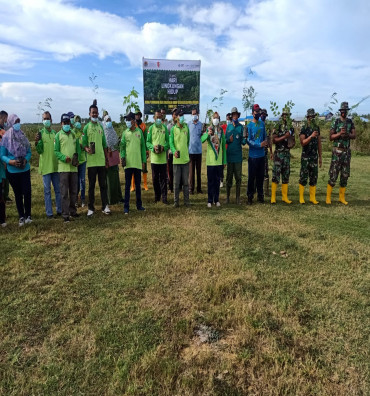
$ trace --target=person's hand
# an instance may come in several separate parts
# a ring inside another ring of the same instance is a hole
[[[321,169],[322,165],[322,159],[320,156],[319,161],[319,166]]]
[[[121,163],[122,167],[125,167],[126,165],[126,159],[125,158],[121,158]]]
[[[149,159],[149,151],[146,151],[146,159]]]
[[[35,142],[36,146],[41,139],[41,134],[39,133],[37,133],[35,137]]]
[[[224,169],[226,168],[226,164],[223,165]]]
[[[174,155],[176,159],[177,157],[178,159],[178,151],[176,151]]]
[[[287,131],[284,136],[286,137],[284,138],[288,138],[291,134],[290,131]]]
[[[268,143],[266,139],[265,141],[261,142],[261,147],[265,147],[268,146]]]
[[[71,158],[67,156],[66,159],[66,163],[70,163],[71,162]]]
[[[229,139],[229,142],[232,143],[234,139],[232,134]]]
[[[211,128],[208,128],[208,135],[211,136],[213,135],[213,132]]]
[[[91,155],[91,149],[89,147],[85,147],[85,151],[89,154]]]
[[[158,145],[157,145],[153,147],[155,148],[154,149],[155,153],[159,154],[160,152]]]
[[[17,167],[20,167],[21,166],[21,162],[17,160],[10,160],[9,163],[9,165]]]
[[[346,130],[343,126],[341,129],[340,136],[342,136],[346,135]]]
[[[318,131],[314,131],[311,135],[312,138],[316,138],[318,135]]]

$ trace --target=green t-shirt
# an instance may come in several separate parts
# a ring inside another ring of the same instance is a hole
[[[72,129],[72,131],[75,135],[80,145],[81,149],[78,160],[79,162],[79,164],[84,164],[82,163],[86,162],[86,154],[85,150],[82,150],[82,142],[83,132],[81,128],[79,129],[75,127],[75,128]]]
[[[337,139],[333,141],[333,147],[338,148],[349,148],[350,146],[350,140],[349,135],[354,127],[353,122],[352,120],[347,118],[343,121],[342,122],[341,118],[337,118],[337,119],[332,121],[331,127],[332,131],[333,129],[335,134],[339,133],[342,127],[344,127],[346,131],[346,135]]]
[[[201,137],[201,143],[207,141],[207,147],[206,166],[218,166],[223,165],[227,163],[226,154],[226,140],[225,136],[221,127],[217,130],[217,134],[213,136],[209,136],[207,132],[203,133]]]
[[[182,164],[186,164],[190,161],[189,154],[189,146],[190,136],[188,127],[189,126],[185,123],[179,126],[176,123],[172,128],[170,134],[170,147],[174,155],[176,151],[180,151],[180,158],[173,157],[173,164],[177,165]]]
[[[147,144],[146,142],[147,149],[151,151],[151,163],[156,164],[167,164],[166,152],[169,148],[169,136],[167,128],[163,123],[159,127],[155,124],[150,126],[149,131],[147,137]],[[163,146],[163,151],[160,153],[155,153],[154,146],[159,145]]]
[[[104,151],[107,147],[106,140],[103,128],[99,123],[95,123],[89,122],[84,128],[83,132],[82,143],[83,149],[90,146],[90,142],[95,142],[95,154],[87,154],[87,167],[92,167],[105,166],[105,155]]]
[[[142,130],[137,127],[133,130],[128,128],[123,132],[121,141],[120,146],[120,153],[121,157],[126,159],[126,168],[131,168],[142,169],[142,164],[146,162],[146,147],[144,138]]]
[[[55,154],[58,159],[58,172],[77,172],[77,167],[72,165],[72,159],[75,153],[80,154],[81,150],[80,145],[73,132],[71,130],[68,134],[61,129],[57,134],[55,138],[55,143],[54,148]],[[67,163],[66,159],[68,156],[71,160],[71,162]]]
[[[40,154],[39,161],[39,173],[43,175],[48,175],[46,174],[54,173],[58,171],[58,161],[54,151],[54,142],[56,134],[55,130],[50,129],[52,130],[48,131],[45,127],[40,130],[41,138],[36,146],[36,151]]]

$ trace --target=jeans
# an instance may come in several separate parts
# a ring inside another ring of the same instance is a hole
[[[86,167],[86,160],[85,162],[79,165],[78,166],[78,181],[77,196],[80,191],[81,191],[81,200],[84,201],[85,201],[85,185]]]
[[[94,211],[95,211],[95,190],[96,178],[98,175],[98,180],[100,191],[102,206],[103,211],[108,204],[107,188],[106,175],[106,170],[105,166],[98,166],[94,167],[89,167],[88,169],[89,189],[88,194],[89,192],[89,198],[88,209]]]
[[[43,176],[44,196],[46,215],[50,217],[53,215],[52,201],[51,190],[51,184],[53,185],[55,196],[56,205],[56,209],[57,213],[62,213],[61,203],[60,184],[60,180],[59,173],[55,172],[44,175]]]
[[[207,171],[208,193],[208,203],[215,203],[219,202],[220,184],[220,178],[222,174],[223,170],[223,165],[219,165],[221,166],[207,166]]]
[[[15,197],[18,214],[20,219],[21,218],[27,217],[31,216],[31,185],[30,170],[18,173],[11,173],[7,171],[7,178],[11,186],[12,186]]]
[[[124,209],[129,210],[130,194],[130,190],[132,175],[134,175],[135,185],[136,199],[136,203],[137,209],[141,208],[142,206],[141,193],[141,170],[136,168],[126,168],[125,171],[125,196]]]
[[[248,178],[247,195],[249,200],[252,200],[256,189],[257,189],[257,195],[259,199],[263,199],[264,195],[263,190],[263,184],[265,168],[265,157],[256,158],[252,158],[248,157]]]

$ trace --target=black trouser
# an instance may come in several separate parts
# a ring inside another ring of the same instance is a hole
[[[161,195],[162,197],[162,201],[165,202],[167,201],[167,174],[166,176],[167,165],[165,164],[156,164],[152,163],[151,166],[152,170],[152,174],[153,186],[155,194],[155,201],[160,201]]]
[[[223,171],[223,165],[218,165],[220,166],[207,166],[207,170],[208,192],[208,203],[215,203],[219,202],[220,184],[220,177]]]
[[[202,158],[202,154],[189,154],[190,161],[189,164],[189,189],[190,193],[194,193],[195,185],[195,172],[196,170],[197,178],[197,192],[200,193],[201,191],[201,172]]]
[[[173,191],[173,154],[169,152],[167,162],[168,181],[168,187],[170,191]]]
[[[62,214],[63,218],[69,218],[70,215],[76,215],[76,206],[78,186],[78,172],[59,172],[60,186],[61,198]]]
[[[258,198],[262,199],[264,197],[263,190],[263,185],[265,166],[265,157],[256,158],[252,158],[248,157],[248,182],[247,193],[248,199],[253,199],[256,187]]]
[[[31,216],[31,187],[30,170],[25,172],[13,173],[7,172],[7,178],[9,182],[12,187],[15,197],[17,209],[19,216],[19,218]]]
[[[5,185],[4,181],[8,179],[3,179],[0,183],[0,224],[6,223],[5,222],[6,218],[5,213],[5,198],[6,200],[5,193]],[[1,164],[0,166],[2,166]]]
[[[106,168],[103,166],[97,166],[95,167],[89,167],[88,170],[89,190],[89,194],[88,192],[89,198],[88,209],[94,211],[95,211],[94,202],[95,204],[95,192],[96,176],[98,176],[98,181],[99,185],[102,204],[102,211],[108,203],[107,191],[106,174]]]
[[[130,188],[131,184],[132,176],[134,176],[135,183],[136,201],[136,205],[138,210],[142,207],[141,192],[141,170],[136,168],[125,168],[125,196],[124,209],[130,210],[129,209],[130,195]]]

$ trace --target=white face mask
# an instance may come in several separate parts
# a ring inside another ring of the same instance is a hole
[[[214,118],[213,120],[212,118],[212,122],[214,126],[218,126],[220,121],[219,120],[218,118]]]
[[[231,124],[231,120],[228,120],[226,121],[227,125]]]
[[[198,121],[198,115],[194,115],[193,114],[192,119],[194,122]]]

